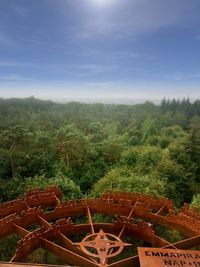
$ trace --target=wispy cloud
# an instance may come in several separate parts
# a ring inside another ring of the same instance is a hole
[[[0,77],[0,81],[4,81],[5,83],[5,81],[9,82],[18,81],[24,81],[28,79],[24,77],[16,74],[9,74],[11,75],[1,76]]]
[[[86,76],[90,76],[95,75],[101,73],[105,73],[116,70],[118,68],[118,64],[94,64],[90,63],[86,64],[80,63],[75,64],[59,63],[43,63],[39,62],[39,63],[35,62],[35,63],[31,62],[11,61],[7,61],[3,60],[2,62],[0,59],[0,69],[9,68],[14,68],[12,67],[23,69],[27,69],[27,68],[31,69],[46,70],[56,70],[58,74],[59,70],[62,73],[70,73],[80,77]]]
[[[106,73],[112,71],[114,71],[119,66],[111,64],[110,65],[98,64],[84,64],[82,65],[76,65],[75,68],[78,69],[79,69],[79,76],[90,76],[102,73]]]
[[[196,79],[200,79],[200,70],[199,72],[189,73],[184,73],[180,72],[172,73],[161,75],[161,77],[168,80],[183,81]]]

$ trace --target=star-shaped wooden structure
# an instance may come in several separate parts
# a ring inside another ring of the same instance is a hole
[[[107,259],[115,256],[121,253],[125,246],[130,246],[133,244],[123,243],[120,239],[120,238],[114,235],[105,233],[102,229],[96,234],[94,233],[85,237],[81,242],[77,244],[81,249],[83,251],[88,255],[92,257],[99,258],[99,263],[100,261],[101,266],[106,266]],[[92,252],[87,248],[94,249],[94,252]],[[113,250],[116,249],[115,251]]]

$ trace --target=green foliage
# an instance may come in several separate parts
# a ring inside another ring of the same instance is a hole
[[[134,146],[135,145],[139,144],[140,138],[140,131],[139,131],[137,123],[135,118],[133,118],[129,125],[126,129],[127,134],[128,132],[129,140],[130,144]]]
[[[191,181],[188,176],[187,172],[185,172],[184,168],[171,159],[166,157],[161,160],[156,167],[156,170],[160,177],[166,179],[168,183],[167,184],[167,194],[168,198],[172,199],[177,206],[180,206],[185,200],[186,202],[190,201],[192,195],[191,194]]]
[[[73,124],[69,124],[71,125],[64,126],[59,129],[56,134],[55,141],[56,150],[58,154],[66,163],[69,169],[75,165],[82,165],[92,156],[93,150],[91,146],[89,138],[86,136],[78,129]]]
[[[200,211],[200,194],[196,194],[198,195],[194,195],[191,202],[190,206],[193,208],[198,209],[196,210]]]
[[[81,198],[82,195],[80,189],[78,185],[77,185],[71,180],[67,177],[65,177],[62,173],[58,173],[56,177],[53,177],[48,179],[44,176],[37,176],[32,178],[28,178],[26,182],[26,189],[37,188],[44,188],[48,186],[54,185],[59,187],[61,190],[65,199],[70,199]]]
[[[17,126],[9,127],[3,131],[0,132],[0,147],[2,151],[6,157],[6,160],[10,162],[10,166],[12,174],[12,177],[16,177],[19,172],[20,164],[23,159],[27,157],[28,157],[28,151],[30,143],[30,138],[31,140],[32,135],[28,130],[23,127],[19,125],[15,125]]]
[[[11,235],[1,240],[0,241],[0,261],[5,261],[9,262],[13,255],[14,255],[17,244],[17,242],[21,239],[17,236],[15,235]]]
[[[82,194],[80,190],[80,187],[77,185],[71,180],[63,174],[62,173],[58,173],[55,177],[48,178],[43,175],[24,179],[17,177],[8,180],[8,181],[0,179],[0,202],[4,202],[9,200],[11,199],[15,199],[21,197],[23,197],[27,190],[35,188],[44,188],[48,186],[55,185],[59,187],[62,190],[64,199],[68,199],[81,198]]]
[[[95,184],[93,191],[93,195],[98,195],[105,191],[110,190],[117,190],[135,192],[139,192],[143,193],[150,194],[157,197],[160,196],[165,196],[166,186],[166,182],[163,178],[162,181],[156,174],[142,175],[135,174],[132,170],[125,168],[116,168],[114,169],[113,169],[109,172],[100,180]]]
[[[137,172],[145,174],[145,173],[149,173],[150,171],[154,169],[157,164],[162,158],[162,151],[159,147],[146,145],[148,146],[142,146],[132,147],[126,150],[122,155],[120,163],[124,166],[134,167]]]
[[[1,179],[0,180],[0,202],[4,202],[9,201],[9,200],[18,198],[23,196],[26,189],[25,182],[26,184],[25,180],[19,177],[15,177],[12,179],[7,179],[9,180]]]
[[[186,237],[182,235],[182,234],[175,230],[167,229],[169,228],[159,225],[155,225],[154,229],[157,235],[162,238],[166,240],[170,243],[174,243],[182,240],[186,238]]]
[[[155,119],[152,118],[152,116],[148,116],[145,120],[142,125],[141,132],[142,136],[141,141],[141,143],[145,143],[146,140],[157,133],[158,129],[157,123]]]
[[[197,175],[199,175],[200,173],[200,138],[200,117],[195,116],[192,120],[191,120],[189,136],[189,147],[190,153],[192,160],[196,163],[197,167]]]

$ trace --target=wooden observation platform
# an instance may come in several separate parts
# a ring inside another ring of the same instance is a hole
[[[25,263],[28,256],[34,251],[41,248],[53,254],[61,259],[65,262],[64,266],[97,267],[166,267],[171,266],[196,267],[200,267],[200,252],[197,250],[200,245],[200,214],[195,210],[193,210],[186,204],[176,213],[170,200],[163,198],[156,199],[150,196],[136,193],[112,192],[106,192],[101,197],[94,199],[85,199],[66,201],[62,201],[62,195],[60,190],[55,187],[50,187],[43,190],[34,190],[29,192],[21,199],[17,199],[7,203],[0,205],[0,240],[12,234],[17,235],[20,239],[16,247],[15,252],[9,262],[0,262],[0,267],[55,266],[55,265],[45,265],[45,262],[41,265],[33,263]],[[173,243],[160,236],[157,232],[158,227],[165,229],[175,230],[180,233],[181,239]],[[39,226],[34,230],[30,230],[32,225]]]

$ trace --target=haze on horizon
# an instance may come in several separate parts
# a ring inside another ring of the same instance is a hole
[[[170,0],[166,1],[158,0],[42,0],[8,0],[0,0],[0,97],[28,97],[33,95],[38,98],[64,101],[68,99],[89,102],[96,101],[109,102],[138,102],[145,100],[158,101],[164,97],[169,98],[178,98],[189,97],[194,100],[200,98],[200,0]]]

